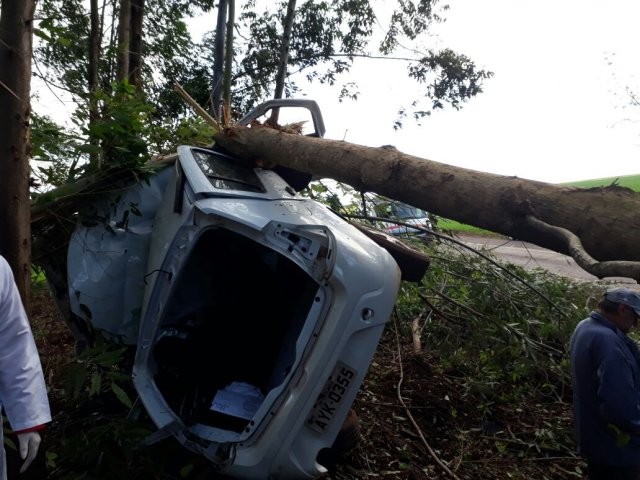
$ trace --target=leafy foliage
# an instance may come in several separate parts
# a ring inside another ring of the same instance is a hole
[[[98,13],[100,26],[97,40],[100,45],[97,88],[89,92],[89,76],[90,14],[87,3],[77,0],[45,0],[39,3],[34,73],[41,78],[51,87],[64,91],[77,106],[71,117],[74,131],[63,140],[60,127],[56,129],[49,119],[47,124],[35,121],[32,127],[35,136],[46,149],[37,153],[46,153],[47,169],[42,172],[42,179],[54,187],[65,181],[74,181],[82,173],[92,173],[101,166],[115,161],[120,167],[127,167],[143,158],[148,160],[148,145],[156,147],[158,153],[174,150],[178,140],[192,140],[201,142],[203,131],[201,127],[189,134],[189,127],[183,130],[179,139],[174,138],[174,131],[182,125],[197,126],[198,121],[184,120],[185,106],[171,90],[167,93],[165,82],[158,83],[158,78],[176,79],[189,73],[191,54],[197,47],[193,45],[185,20],[204,9],[214,8],[211,0],[192,2],[181,0],[146,0],[145,8],[144,60],[142,64],[143,88],[139,91],[131,85],[116,81],[116,66],[118,53],[117,24],[119,1],[106,1]],[[207,72],[201,71],[197,76],[198,80],[206,79]],[[90,158],[93,165],[86,168]]]
[[[84,139],[74,134],[68,132],[49,118],[33,114],[31,118],[32,172],[40,180],[40,185],[51,186],[58,186],[74,181],[85,172],[85,164],[81,150],[84,143]]]
[[[574,326],[574,320],[586,316],[584,297],[586,287],[544,272],[530,272],[514,265],[500,266],[486,261],[481,257],[456,248],[455,256],[439,247],[424,284],[419,286],[408,285],[403,287],[400,302],[411,316],[418,315],[424,317],[423,340],[426,350],[437,349],[445,367],[473,379],[464,386],[465,391],[479,393],[488,405],[506,396],[520,394],[519,389],[540,389],[552,395],[556,394],[567,385],[566,354],[566,343]]]
[[[60,435],[54,458],[56,459],[50,477],[64,479],[89,478],[117,478],[127,472],[138,476],[141,472],[148,474],[159,471],[153,463],[137,456],[136,451],[145,437],[151,433],[149,426],[132,420],[127,416],[132,407],[133,390],[130,373],[133,353],[129,348],[100,341],[96,346],[86,350],[65,367],[64,397],[58,397],[58,411],[53,433]]]
[[[42,41],[36,43],[35,54],[35,74],[57,87],[69,93],[79,102],[87,98],[88,58],[89,17],[84,4],[81,0],[44,0],[38,4],[38,15],[40,19],[35,30],[36,34]]]
[[[148,120],[153,107],[146,102],[136,91],[134,86],[126,82],[114,82],[111,89],[113,94],[108,94],[102,91],[96,92],[95,99],[101,106],[102,115],[98,121],[86,124],[86,130],[88,137],[97,140],[100,144],[93,146],[87,144],[86,149],[96,148],[96,153],[102,157],[102,164],[112,168],[115,167],[127,169],[133,169],[141,166],[148,158]],[[99,166],[94,166],[95,170]]]
[[[329,2],[307,0],[297,7],[289,58],[290,70],[294,73],[302,72],[307,80],[333,85],[341,79],[341,75],[350,72],[356,58],[365,57],[376,62],[390,57],[407,63],[407,74],[421,85],[425,85],[422,96],[414,100],[411,105],[402,107],[395,123],[396,129],[401,127],[403,118],[409,114],[418,119],[447,104],[456,108],[480,92],[483,81],[491,77],[492,73],[484,70],[478,70],[470,59],[449,49],[438,51],[430,49],[413,57],[400,59],[391,56],[398,50],[403,49],[402,40],[415,42],[426,33],[432,24],[443,20],[442,14],[448,7],[437,8],[438,0],[399,1],[392,13],[382,39],[375,48],[381,20],[376,14],[376,9],[383,9],[382,4],[365,0]],[[234,98],[241,111],[246,111],[259,101],[268,97],[277,66],[280,37],[280,26],[286,2],[280,2],[278,10],[267,8],[261,13],[257,9],[257,1],[249,1],[239,21],[242,29],[247,31],[248,35],[236,74],[243,96]],[[340,98],[357,99],[357,85],[348,79],[342,85]],[[302,88],[290,77],[287,87],[288,96],[294,95]],[[430,106],[422,106],[424,98],[430,102]],[[374,57],[376,52],[383,56]]]
[[[216,6],[212,0],[146,0],[144,10],[142,85],[136,93],[116,79],[120,45],[117,36],[120,1],[107,0],[98,11],[90,11],[86,3],[79,0],[44,0],[39,3],[34,73],[53,87],[65,91],[78,107],[73,117],[74,133],[63,138],[50,123],[34,122],[33,128],[42,145],[47,145],[47,169],[42,171],[42,180],[55,186],[109,163],[146,155],[144,142],[158,153],[168,153],[180,142],[206,143],[208,131],[195,121],[190,110],[171,88],[175,82],[182,84],[198,103],[204,106],[210,103],[211,77],[214,61],[212,48],[214,33],[207,34],[201,43],[194,43],[189,33],[189,19]],[[365,0],[340,0],[336,2],[305,0],[297,5],[288,59],[289,73],[285,96],[301,94],[300,78],[329,85],[341,85],[340,99],[357,99],[359,86],[348,77],[356,58],[367,57],[371,62],[389,58],[408,41],[416,43],[427,34],[433,23],[442,21],[446,6],[439,6],[437,0],[401,0],[392,11],[387,4]],[[231,118],[236,118],[269,97],[279,62],[278,54],[282,40],[282,24],[287,2],[272,3],[248,0],[238,18],[234,65]],[[418,98],[401,108],[394,124],[399,129],[407,115],[418,119],[448,104],[457,108],[481,91],[483,81],[492,73],[477,68],[470,59],[449,49],[420,51],[414,46],[414,57],[397,59],[407,63],[407,75],[419,84]],[[92,16],[100,25],[93,38],[99,45],[97,86],[90,87],[89,47],[92,43],[90,23]],[[392,12],[385,27],[376,11]],[[85,172],[85,163],[93,163]]]

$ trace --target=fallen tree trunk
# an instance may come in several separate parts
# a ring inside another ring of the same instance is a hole
[[[553,185],[541,182],[497,175],[451,166],[405,154],[392,147],[371,148],[340,141],[294,135],[267,128],[232,127],[215,136],[216,143],[234,154],[262,166],[281,165],[346,183],[360,191],[371,191],[424,209],[438,215],[499,233],[582,259],[581,266],[597,276],[628,276],[640,281],[640,243],[637,235],[640,230],[640,193],[618,186],[588,189]],[[624,265],[607,264],[603,269],[600,262],[623,261]]]

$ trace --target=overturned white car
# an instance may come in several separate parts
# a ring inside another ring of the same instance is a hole
[[[239,478],[315,478],[327,471],[318,461],[318,454],[332,445],[363,380],[396,298],[401,275],[391,254],[322,205],[300,195],[275,171],[247,167],[221,152],[182,145],[175,163],[103,205],[104,223],[77,226],[68,251],[69,297],[73,313],[109,335],[137,346],[133,379],[141,401],[159,430],[150,441],[172,434],[187,448],[208,458],[222,473]]]

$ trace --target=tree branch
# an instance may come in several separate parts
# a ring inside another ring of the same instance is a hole
[[[533,291],[546,301],[563,316],[565,316],[564,312],[547,296],[541,291],[519,276],[512,272],[503,265],[476,249],[467,245],[463,242],[455,239],[449,236],[422,227],[397,220],[391,220],[388,218],[370,216],[366,217],[360,215],[344,214],[343,218],[352,218],[392,223],[419,230],[442,240],[455,244],[476,254],[495,266],[508,275],[520,282]]]
[[[0,86],[4,87],[9,93],[19,101],[22,102],[22,99],[5,84],[1,81],[0,82]]]
[[[599,278],[618,276],[632,278],[637,282],[640,281],[640,262],[628,261],[608,261],[600,262],[590,256],[583,246],[579,237],[567,229],[547,224],[543,221],[538,219],[532,215],[525,216],[525,222],[541,234],[550,236],[564,243],[571,256],[582,269]]]

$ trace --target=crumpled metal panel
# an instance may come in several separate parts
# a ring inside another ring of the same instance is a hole
[[[154,219],[168,180],[171,176],[171,168],[167,168],[150,178],[148,183],[141,182],[97,205],[92,219],[85,216],[71,236],[67,258],[70,303],[72,312],[108,336],[120,339],[128,344],[135,344],[137,340],[150,241],[154,225]],[[106,218],[106,222],[99,219]]]

